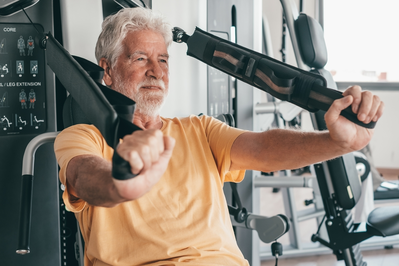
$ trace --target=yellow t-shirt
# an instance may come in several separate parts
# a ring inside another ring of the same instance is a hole
[[[187,118],[162,119],[163,123],[162,132],[176,139],[176,143],[172,157],[165,173],[157,184],[149,192],[139,199],[121,204],[113,208],[95,207],[81,200],[70,203],[67,186],[63,196],[67,208],[75,213],[80,225],[85,242],[85,265],[191,265],[230,265],[248,265],[236,243],[223,191],[223,182],[228,181],[240,182],[244,177],[245,171],[229,172],[230,164],[230,149],[236,138],[245,131],[229,127],[225,124],[208,116],[191,116]],[[66,168],[70,160],[77,155],[90,154],[98,155],[111,161],[113,149],[108,146],[98,130],[93,125],[76,125],[61,132],[55,141],[55,150],[60,169],[60,180],[66,186]]]

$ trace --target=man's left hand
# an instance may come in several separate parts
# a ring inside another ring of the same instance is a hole
[[[368,144],[371,139],[373,134],[373,130],[362,127],[351,122],[344,117],[340,115],[341,111],[351,105],[352,110],[357,116],[358,120],[366,124],[370,123],[372,121],[377,122],[383,114],[384,104],[378,96],[368,91],[362,91],[361,86],[351,86],[343,94],[343,98],[335,100],[325,115],[325,120],[330,133],[330,138],[343,148],[348,149],[352,151],[356,151],[361,149]]]

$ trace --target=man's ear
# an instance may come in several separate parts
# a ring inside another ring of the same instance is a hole
[[[99,66],[103,68],[104,70],[104,74],[103,79],[104,83],[108,86],[111,86],[112,84],[112,72],[110,64],[105,58],[101,58],[99,62]]]

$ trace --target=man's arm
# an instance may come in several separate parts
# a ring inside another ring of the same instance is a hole
[[[288,169],[296,169],[318,162],[327,160],[338,156],[342,154],[342,149],[335,147],[329,137],[328,132],[303,132],[295,130],[277,129],[274,129],[263,132],[247,132],[239,136],[235,141],[231,150],[231,158],[232,162],[230,170],[239,170],[246,169],[257,170],[265,172],[270,172]]]
[[[377,121],[382,115],[384,105],[378,97],[366,91],[362,92],[360,86],[354,86],[343,92],[345,97],[335,101],[331,106],[325,116],[325,120],[329,131],[321,132],[303,132],[291,130],[287,130],[275,129],[260,133],[251,132],[245,133],[239,136],[234,143],[231,150],[231,170],[251,169],[267,172],[288,169],[294,169],[334,158],[347,153],[361,149],[368,144],[372,137],[373,131],[356,125],[340,115],[340,112],[352,104],[352,109],[354,113],[358,114],[358,119],[366,124],[372,121]]]
[[[157,130],[135,131],[132,135],[127,135],[117,149],[119,155],[130,163],[132,173],[141,173],[132,179],[124,180],[117,180],[112,177],[112,163],[98,156],[90,155],[81,155],[73,158],[69,163],[66,170],[66,180],[69,193],[74,197],[82,199],[90,204],[95,206],[112,207],[123,202],[138,199],[150,190],[158,181],[166,170],[169,161],[174,147],[175,141],[171,138],[163,135],[161,131]]]
[[[66,170],[66,180],[69,193],[72,195],[71,200],[81,198],[90,204],[96,206],[111,207],[124,200],[119,195],[113,183],[111,172],[112,168],[112,163],[98,156],[90,155],[81,155],[73,158],[69,163]]]

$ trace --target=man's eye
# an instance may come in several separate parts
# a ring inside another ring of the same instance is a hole
[[[141,57],[142,58],[137,58],[137,61],[143,61],[145,59]]]

